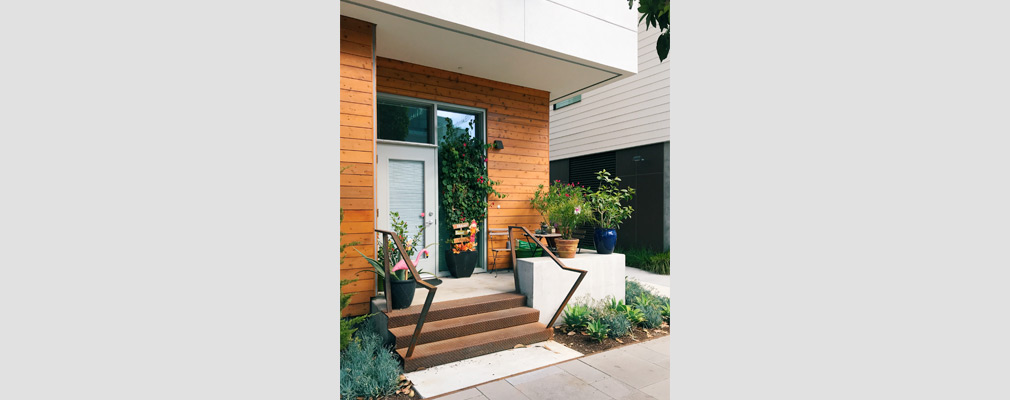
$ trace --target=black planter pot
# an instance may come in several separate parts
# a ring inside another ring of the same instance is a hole
[[[478,251],[467,251],[459,253],[454,253],[450,250],[446,250],[446,261],[447,267],[451,275],[455,278],[466,278],[471,276],[476,266]]]
[[[594,232],[594,244],[597,254],[609,254],[613,253],[616,243],[617,234],[615,229],[610,229],[596,228]]]
[[[416,287],[416,283],[412,278],[407,280],[392,280],[390,289],[392,300],[391,308],[395,309],[401,309],[409,307],[413,299]]]

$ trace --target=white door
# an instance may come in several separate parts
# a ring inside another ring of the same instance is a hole
[[[419,270],[435,274],[437,270],[438,250],[438,228],[436,172],[436,147],[432,145],[404,143],[390,143],[383,141],[377,145],[376,186],[377,226],[381,229],[392,230],[391,212],[397,212],[401,221],[407,223],[408,237],[414,237],[419,230],[419,226],[424,226],[424,231],[415,245],[418,249],[412,259],[420,254],[420,248],[429,249],[429,258],[420,258],[416,264]]]

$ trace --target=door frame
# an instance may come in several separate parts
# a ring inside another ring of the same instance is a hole
[[[487,109],[472,107],[432,100],[392,94],[376,91],[376,106],[375,119],[378,119],[377,105],[381,99],[416,106],[431,107],[429,122],[432,129],[429,139],[430,143],[421,143],[378,139],[378,127],[374,128],[374,136],[376,140],[376,160],[378,160],[378,144],[395,144],[434,148],[436,166],[435,170],[436,184],[436,191],[440,180],[437,164],[439,162],[438,155],[438,110],[443,110],[476,114],[479,122],[483,143],[488,144],[487,119]],[[490,252],[489,236],[487,235],[488,217],[480,221],[481,229],[480,233],[483,245],[480,251],[483,255],[480,259],[474,272],[489,273],[487,257]],[[436,199],[436,213],[440,216],[441,205]],[[448,271],[436,273],[439,277],[448,275]],[[378,211],[378,199],[376,199],[376,210]],[[372,177],[377,180],[378,172]],[[436,231],[439,223],[436,219]],[[377,181],[372,185],[378,185]],[[490,214],[490,205],[488,209]]]

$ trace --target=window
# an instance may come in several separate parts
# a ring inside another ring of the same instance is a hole
[[[478,137],[483,141],[485,137],[484,128],[484,110],[438,102],[410,98],[379,93],[377,97],[377,139],[383,140],[437,145],[445,134],[446,128],[448,123],[459,129],[469,130],[471,137]]]
[[[380,98],[377,107],[377,135],[378,139],[423,143],[431,143],[431,129],[430,124],[431,106],[422,106],[386,101]]]
[[[577,103],[581,101],[581,95],[577,95],[573,97],[559,102],[554,104],[553,107],[554,111],[570,105]]]

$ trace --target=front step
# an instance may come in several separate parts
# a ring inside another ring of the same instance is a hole
[[[497,294],[432,303],[425,320],[425,326],[434,321],[460,317],[475,314],[484,313],[518,307],[526,306],[526,298],[523,294],[511,293],[501,293]],[[385,313],[388,319],[388,328],[393,328],[416,324],[423,305],[417,305],[406,308]]]
[[[526,296],[516,293],[500,293],[490,295],[433,303],[430,308],[412,356],[407,358],[406,353],[423,306],[414,306],[386,313],[388,330],[392,337],[396,351],[404,360],[404,370],[408,372],[513,348],[518,344],[526,345],[547,340],[552,337],[554,331],[538,321],[541,313],[537,310],[526,306]]]
[[[539,310],[527,307],[516,307],[484,313],[428,322],[423,325],[421,334],[418,338],[417,345],[428,343],[489,331],[535,322],[539,321]],[[407,325],[388,329],[395,338],[395,348],[408,347],[416,325]]]
[[[478,333],[429,343],[416,345],[411,358],[406,357],[407,348],[399,348],[395,350],[404,360],[404,371],[409,372],[414,371],[419,368],[425,368],[514,348],[518,344],[529,344],[549,340],[553,334],[553,330],[538,322],[534,322],[521,325]]]

